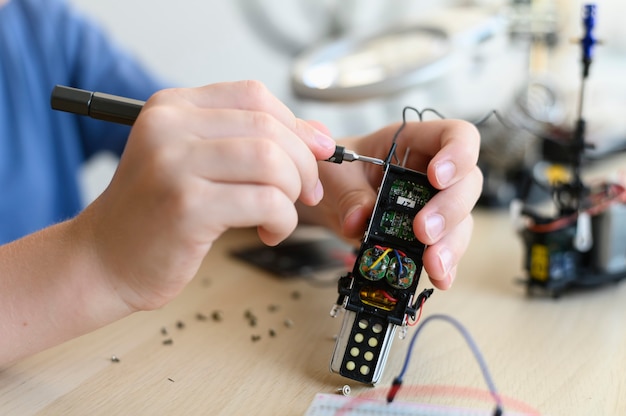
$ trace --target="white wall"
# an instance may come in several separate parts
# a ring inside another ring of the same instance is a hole
[[[72,0],[76,5],[102,24],[116,40],[135,53],[150,67],[182,86],[194,86],[218,81],[251,78],[261,79],[273,88],[284,91],[282,74],[275,74],[276,70],[286,71],[284,59],[256,39],[242,20],[237,7],[238,1],[212,1],[202,2],[190,0],[171,1],[167,0]]]

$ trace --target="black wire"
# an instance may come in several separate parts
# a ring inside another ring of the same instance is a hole
[[[486,115],[475,121],[467,121],[478,127],[486,123],[492,116],[502,125],[508,129],[524,131],[538,138],[559,145],[564,146],[571,145],[564,138],[551,136],[549,133],[537,131],[527,126],[521,126],[514,123],[502,116],[496,109],[489,111]],[[397,140],[400,134],[407,124],[407,112],[412,111],[416,113],[420,122],[424,121],[424,114],[431,113],[442,119],[447,119],[444,115],[438,111],[432,108],[426,108],[422,110],[409,106],[405,106],[402,111],[402,123],[393,136],[392,143],[388,154],[384,161],[386,166],[394,160],[399,163],[399,159],[396,153],[397,145]],[[622,149],[616,151],[626,151],[626,146]],[[588,155],[583,154],[584,157],[588,159]]]
[[[506,128],[513,130],[525,131],[533,136],[545,141],[547,141],[562,146],[570,146],[574,143],[569,142],[561,137],[556,137],[548,133],[535,130],[527,126],[521,126],[513,123],[507,120],[496,111],[498,110],[492,110],[481,118],[471,123],[478,127],[484,124],[492,117],[496,118],[496,120]],[[588,156],[582,154],[586,157]]]
[[[422,110],[419,110],[414,107],[409,106],[405,106],[402,111],[402,123],[394,135],[392,141],[392,145],[388,154],[384,161],[386,165],[390,163],[393,157],[398,163],[399,159],[396,154],[397,143],[397,139],[402,130],[404,129],[407,123],[407,111],[410,110],[416,113],[420,122],[422,122],[424,114],[428,113],[432,113],[444,120],[446,117],[436,110],[432,108],[426,108]]]
[[[495,109],[489,112],[484,116],[480,119],[476,121],[471,123],[478,127],[486,122],[492,117],[496,118],[504,127],[512,129],[516,129],[520,130],[522,128],[513,124],[509,124]]]

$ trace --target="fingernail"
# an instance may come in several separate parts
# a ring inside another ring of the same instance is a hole
[[[441,290],[448,290],[452,284],[450,276],[447,275],[437,282],[437,287]]]
[[[445,277],[443,280],[443,284],[444,290],[450,289],[453,284],[455,279],[455,275],[454,272],[452,272],[445,276]]]
[[[324,133],[316,129],[315,128],[314,139],[321,147],[322,147],[326,149],[334,149],[336,145],[336,142],[330,137]]]
[[[342,225],[343,224],[345,224],[348,218],[355,212],[361,208],[361,205],[354,205],[349,209],[343,217]]]
[[[318,179],[316,186],[314,190],[314,195],[316,203],[318,203],[322,200],[324,193],[323,187],[321,181]]]
[[[433,242],[437,241],[440,235],[444,229],[444,219],[442,215],[438,214],[430,214],[426,219],[425,228],[426,226],[426,232],[428,236]]]
[[[435,168],[435,173],[438,183],[444,186],[450,182],[454,176],[456,172],[456,168],[453,162],[447,161],[443,161],[445,162],[438,163]]]
[[[448,275],[449,272],[452,266],[452,254],[449,250],[444,248],[439,251],[438,256],[439,262],[443,272],[443,275]]]

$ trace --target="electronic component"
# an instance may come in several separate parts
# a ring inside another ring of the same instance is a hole
[[[335,317],[340,308],[345,308],[345,314],[331,360],[331,371],[360,382],[375,384],[382,375],[397,326],[404,326],[421,305],[420,300],[432,292],[416,297],[415,293],[422,268],[422,256],[425,246],[415,238],[413,230],[413,218],[436,192],[423,173],[388,163],[385,168],[375,207],[352,271],[340,278],[338,286],[339,297],[330,314]]]
[[[542,288],[556,298],[567,288],[571,286],[589,287],[626,278],[626,246],[624,238],[626,227],[626,187],[620,184],[604,182],[591,187],[585,187],[585,195],[580,202],[581,209],[572,211],[570,205],[558,203],[556,216],[543,216],[529,204],[525,204],[519,214],[527,220],[519,231],[526,248],[524,267],[527,272],[526,284],[529,293],[534,293],[533,288]],[[557,194],[564,185],[553,185],[551,191]],[[555,198],[556,203],[565,197]]]
[[[495,416],[492,409],[479,408],[479,406],[466,407],[432,404],[427,399],[421,402],[413,400],[397,401],[390,403],[380,400],[377,396],[371,397],[367,396],[363,397],[356,396],[352,397],[339,394],[330,394],[318,393],[311,402],[304,416],[335,416],[339,415],[362,416],[466,416]],[[453,393],[447,391],[441,392],[444,388],[437,389],[418,386],[413,388],[423,396],[432,395],[430,396],[447,395],[456,398]],[[507,411],[506,416],[536,416],[540,414],[535,411]],[[482,396],[483,390],[477,390],[474,394]],[[448,390],[455,391],[452,386]]]
[[[526,248],[524,267],[527,272],[526,284],[528,293],[533,293],[535,288],[541,288],[556,298],[569,286],[590,287],[626,278],[626,246],[625,242],[626,218],[626,188],[624,184],[605,181],[591,186],[584,184],[581,178],[582,159],[584,150],[590,147],[585,141],[585,121],[583,117],[583,102],[585,82],[588,76],[593,53],[593,47],[597,42],[592,33],[595,23],[596,5],[584,5],[582,21],[585,33],[580,42],[582,50],[582,74],[577,123],[567,146],[562,146],[566,167],[561,167],[542,162],[536,165],[532,177],[533,183],[522,201],[518,203],[517,214],[526,221],[520,224],[519,231]],[[527,200],[532,190],[547,191],[554,206],[551,214],[545,214]]]

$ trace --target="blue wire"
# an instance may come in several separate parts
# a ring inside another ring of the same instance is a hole
[[[404,375],[407,370],[411,356],[414,344],[419,334],[425,325],[430,321],[438,319],[443,320],[453,325],[463,336],[475,357],[479,365],[486,383],[492,396],[500,408],[502,406],[502,402],[483,357],[478,347],[465,327],[460,322],[448,315],[440,314],[437,314],[426,317],[416,329],[412,337],[403,366],[400,373],[396,378],[397,381],[401,383]]]
[[[398,250],[394,250],[395,255],[398,263],[398,279],[400,279],[403,268],[401,258],[399,253]]]

